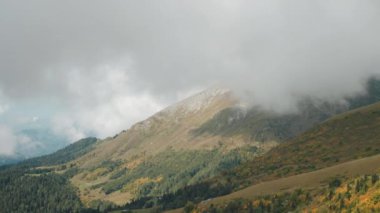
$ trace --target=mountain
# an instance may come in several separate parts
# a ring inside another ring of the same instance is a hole
[[[290,140],[277,146],[263,155],[256,158],[235,168],[202,183],[185,188],[172,195],[168,195],[157,203],[164,208],[172,208],[183,206],[188,200],[198,203],[211,197],[243,189],[234,194],[228,195],[226,197],[250,199],[260,190],[267,194],[283,193],[285,189],[295,189],[302,186],[305,182],[313,185],[304,185],[304,189],[309,189],[320,185],[324,177],[324,184],[337,175],[341,178],[356,178],[351,174],[367,174],[377,172],[379,168],[380,144],[380,101],[378,103],[337,115]],[[319,170],[311,176],[305,174]],[[355,165],[347,170],[347,165]],[[139,206],[137,200],[133,205]],[[295,176],[301,174],[302,179]],[[293,185],[288,184],[293,179]],[[363,159],[371,156],[376,156],[372,158]],[[309,202],[317,202],[315,199]]]
[[[226,177],[234,178],[244,185],[243,182],[254,182],[292,175],[310,171],[334,165],[338,163],[373,155],[380,153],[380,102],[372,105],[347,112],[336,116],[289,141],[278,146],[270,151],[266,155],[257,158],[253,161],[239,168],[232,173],[225,173]]]
[[[225,109],[220,112],[211,119],[203,124],[198,128],[193,131],[196,135],[212,134],[210,135],[221,135],[227,137],[238,134],[248,135],[252,140],[265,142],[268,141],[284,141],[294,137],[308,129],[316,125],[332,116],[349,110],[349,104],[342,104],[338,103],[334,104],[325,102],[317,102],[309,99],[305,99],[298,103],[298,109],[296,112],[286,113],[278,113],[260,108],[258,105],[250,108],[233,107]]]
[[[146,208],[158,205],[167,209],[184,206],[188,200],[199,202],[203,199],[229,193],[262,181],[268,181],[315,170],[378,153],[377,104],[345,113],[349,110],[378,101],[380,92],[379,81],[370,81],[368,85],[368,93],[364,95],[348,98],[346,103],[330,103],[313,100],[309,98],[301,101],[298,112],[281,114],[255,107],[247,109],[228,89],[212,88],[204,91],[169,107],[124,131],[112,137],[101,140],[94,138],[84,139],[52,154],[28,160],[14,166],[1,167],[0,172],[0,183],[6,188],[0,188],[3,199],[0,208],[7,209],[12,192],[8,189],[13,189],[17,198],[25,191],[41,191],[41,196],[47,197],[51,196],[58,200],[70,197],[70,203],[60,205],[60,210],[75,206],[71,211],[84,211],[91,210],[104,211],[132,202],[128,207]],[[60,185],[49,182],[51,188],[65,191],[63,196],[43,187],[46,178],[56,180]],[[34,198],[28,197],[23,202],[23,206],[14,206],[16,212],[26,206],[29,210]],[[40,205],[54,205],[55,200],[48,204],[38,201]],[[29,181],[27,186],[21,183],[24,178]],[[41,188],[30,188],[29,184],[34,184]],[[363,142],[357,144],[358,139]]]
[[[229,107],[217,113],[214,117],[203,124],[193,132],[198,135],[210,134],[215,135],[229,136],[239,134],[249,135],[249,137],[257,141],[285,141],[294,137],[333,116],[342,113],[346,111],[355,109],[375,103],[380,101],[380,80],[371,77],[366,84],[366,94],[358,95],[346,98],[345,102],[337,103],[331,103],[309,98],[305,98],[298,102],[297,106],[298,110],[292,113],[277,113],[263,109],[258,106],[248,108],[236,107]]]
[[[228,89],[212,88],[169,107],[113,137],[98,143],[92,151],[72,162],[79,171],[71,180],[73,184],[79,188],[82,201],[88,205],[94,201],[100,200],[112,202],[121,205],[133,199],[148,197],[160,197],[166,194],[175,192],[188,185],[196,184],[219,174],[223,171],[232,169],[265,153],[282,142],[306,130],[332,116],[348,109],[347,105],[343,104],[317,103],[307,100],[301,103],[301,112],[289,114],[280,114],[256,108],[244,112],[244,108]]]
[[[110,201],[120,205],[136,198],[150,196],[161,196],[166,193],[173,192],[189,184],[195,183],[215,175],[226,169],[233,168],[246,161],[264,153],[277,144],[275,141],[263,143],[251,139],[243,134],[238,134],[228,137],[213,135],[193,135],[193,130],[201,126],[204,122],[213,118],[215,114],[228,107],[236,106],[237,101],[228,89],[212,88],[169,107],[113,137],[107,139],[96,145],[95,149],[72,162],[80,170],[72,179],[72,183],[80,189],[80,195],[83,202],[89,204],[93,201],[100,200]]]

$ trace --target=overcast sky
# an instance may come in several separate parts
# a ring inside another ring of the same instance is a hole
[[[153,1],[91,0],[39,1],[35,0],[15,1],[0,0],[0,153],[12,153],[17,142],[26,138],[16,134],[17,130],[34,126],[48,127],[72,140],[91,135],[102,137],[113,135],[170,104],[202,89],[218,84],[227,86],[252,103],[284,111],[292,108],[300,97],[309,96],[330,100],[339,100],[347,96],[362,92],[364,83],[368,77],[380,73],[380,1],[376,0],[231,0]]]

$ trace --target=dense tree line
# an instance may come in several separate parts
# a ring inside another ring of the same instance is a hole
[[[179,208],[184,206],[190,201],[194,203],[197,203],[207,199],[219,196],[228,194],[232,192],[232,187],[229,183],[223,184],[213,184],[210,182],[205,182],[197,184],[187,186],[173,193],[169,193],[164,195],[160,197],[144,197],[137,199],[126,205],[120,209],[137,209],[157,207],[162,210],[166,210]]]
[[[15,212],[19,213],[26,212],[80,212],[85,211],[85,209],[76,194],[76,190],[71,186],[67,178],[64,176],[51,173],[47,174],[29,174],[24,169],[15,167],[17,168],[11,168],[0,172],[0,209],[6,212]]]
[[[93,146],[98,140],[95,138],[85,138],[71,145],[52,154],[27,160],[18,164],[5,166],[0,167],[0,212],[40,212],[98,212],[97,208],[93,210],[85,208],[77,195],[77,191],[70,183],[69,178],[76,174],[79,170],[73,165],[64,165],[68,162],[92,150]],[[41,166],[59,165],[64,164],[59,167],[55,168],[44,167],[37,168]],[[56,168],[66,172],[63,174],[59,174],[55,173]],[[100,209],[104,209],[102,205]]]

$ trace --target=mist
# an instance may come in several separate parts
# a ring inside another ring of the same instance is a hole
[[[96,1],[7,1],[1,0],[0,5],[1,48],[0,53],[0,90],[8,99],[15,103],[28,99],[48,100],[63,106],[66,110],[57,112],[53,120],[63,117],[70,117],[71,121],[54,122],[76,127],[70,134],[80,137],[91,131],[104,135],[126,127],[137,121],[182,98],[180,94],[185,94],[198,88],[206,88],[216,84],[230,88],[247,102],[282,112],[294,109],[301,98],[308,97],[330,101],[340,101],[349,96],[364,93],[366,79],[380,74],[380,2],[373,0],[361,1],[357,0],[317,1],[308,0],[204,1]],[[115,123],[105,124],[100,119],[112,118]],[[100,115],[95,123],[91,112]],[[145,106],[143,113],[140,106]],[[68,128],[60,126],[59,130]]]

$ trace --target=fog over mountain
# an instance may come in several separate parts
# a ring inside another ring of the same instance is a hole
[[[27,140],[15,132],[30,126],[48,128],[72,141],[88,135],[103,137],[110,136],[172,103],[198,91],[216,84],[230,88],[247,102],[282,112],[293,111],[298,100],[305,96],[330,101],[340,101],[346,97],[363,92],[367,78],[380,75],[380,2],[375,0],[347,0],[325,1],[306,0],[206,1],[119,1],[115,0],[105,1],[22,1],[0,0],[0,136],[4,135],[8,142],[1,142],[0,155],[13,153],[14,144]]]

